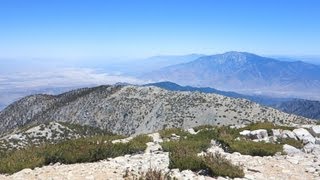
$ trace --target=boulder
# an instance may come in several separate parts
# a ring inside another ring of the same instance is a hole
[[[314,144],[315,143],[315,139],[306,129],[300,128],[298,129],[294,129],[293,132],[299,140],[303,141],[304,144],[310,143]]]
[[[291,155],[301,153],[302,151],[290,145],[285,144],[284,146],[283,144],[283,150],[287,155]]]
[[[316,126],[312,126],[310,129],[311,134],[316,137],[320,137],[320,125],[314,125]]]
[[[250,132],[250,136],[252,139],[256,139],[260,140],[264,139],[268,139],[268,135],[267,130],[263,129],[257,129],[259,130],[255,130]]]
[[[296,133],[291,132],[293,131],[287,130],[283,130],[281,134],[281,138],[290,138],[298,140],[297,139],[297,138],[295,134]]]
[[[280,129],[272,129],[272,136],[279,138],[280,137],[282,132],[281,131]]]
[[[305,153],[309,153],[313,152],[316,147],[315,144],[310,143],[306,144],[303,148],[303,150]]]
[[[250,136],[250,132],[252,131],[246,130],[242,131],[238,134],[245,136]]]

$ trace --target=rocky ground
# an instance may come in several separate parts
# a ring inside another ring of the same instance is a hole
[[[19,149],[28,146],[35,145],[39,145],[45,143],[56,143],[67,140],[80,138],[81,137],[87,137],[92,135],[103,134],[104,132],[100,129],[87,126],[82,126],[73,124],[53,122],[48,123],[43,123],[38,125],[25,127],[7,134],[7,135],[0,137],[0,150],[6,150]]]
[[[209,150],[200,154],[218,152],[234,163],[242,165],[246,176],[242,179],[286,179],[291,180],[316,179],[320,179],[320,146],[318,140],[320,133],[320,126],[306,126],[302,127],[297,127],[294,131],[273,130],[271,136],[266,135],[264,129],[246,132],[247,136],[251,136],[253,140],[265,141],[286,136],[291,133],[298,139],[304,142],[305,146],[300,150],[288,145],[284,145],[284,151],[288,154],[284,155],[280,155],[260,157],[255,157],[238,153],[226,153],[213,139]],[[13,179],[87,179],[137,179],[142,173],[152,169],[161,170],[170,177],[174,177],[178,179],[227,179],[229,178],[218,177],[214,178],[200,175],[191,171],[187,170],[181,172],[176,169],[168,170],[169,162],[169,156],[168,152],[163,152],[160,144],[163,140],[160,137],[159,133],[155,133],[148,135],[153,138],[153,142],[147,143],[148,147],[143,154],[129,155],[109,159],[98,162],[67,165],[61,164],[55,164],[39,168],[32,169],[25,169],[10,176],[0,175],[0,179],[8,180]],[[130,141],[130,137],[123,140],[115,141],[112,143],[124,143]],[[197,133],[192,130],[189,130],[189,133]]]

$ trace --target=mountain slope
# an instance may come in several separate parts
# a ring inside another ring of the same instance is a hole
[[[196,92],[175,92],[153,87],[121,86],[100,86],[93,88],[87,88],[71,91],[57,96],[39,95],[30,96],[17,101],[0,112],[0,133],[2,134],[16,128],[29,124],[33,125],[47,122],[58,121],[88,125],[101,128],[117,134],[130,135],[151,132],[168,127],[181,127],[185,128],[207,124],[219,125],[236,124],[242,124],[251,122],[268,120],[278,123],[302,123],[311,122],[311,120],[293,115],[286,114],[274,109],[262,106],[244,99],[236,99],[214,94],[207,94]]]
[[[320,101],[314,101],[298,99],[295,99],[295,100],[283,102],[275,106],[275,108],[276,108],[284,112],[290,113],[293,114],[297,114],[301,116],[308,117],[314,119],[320,119]]]
[[[230,90],[242,92],[257,92],[255,91],[266,93],[283,93],[287,95],[308,96],[315,96],[320,98],[318,92],[320,88],[320,66],[304,63],[300,61],[292,62],[279,61],[275,59],[263,57],[248,53],[236,52],[227,52],[227,53],[209,56],[203,56],[191,62],[167,67],[161,69],[144,75],[143,78],[155,81],[171,81],[179,84],[206,87],[213,87],[224,90]]]
[[[249,100],[263,105],[272,107],[279,110],[290,114],[294,114],[300,116],[313,119],[320,119],[320,101],[314,101],[301,99],[283,98],[278,98],[265,96],[253,95],[246,95],[233,92],[229,91],[222,91],[212,88],[206,87],[200,88],[202,87],[183,86],[170,82],[159,82],[157,83],[150,83],[143,86],[154,86],[162,88],[167,90],[174,91],[185,91],[209,93],[213,93],[229,97],[238,98],[248,99]]]
[[[256,103],[268,106],[272,106],[284,102],[292,100],[291,98],[277,98],[265,96],[254,95],[250,95],[240,94],[235,92],[229,91],[221,91],[213,88],[207,87],[199,87],[185,86],[181,86],[177,84],[172,82],[167,81],[165,82],[150,83],[143,86],[154,86],[168,90],[173,91],[187,91],[194,92],[213,93],[234,98],[240,98],[247,99]]]

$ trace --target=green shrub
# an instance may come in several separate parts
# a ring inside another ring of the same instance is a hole
[[[278,142],[281,144],[286,144],[290,145],[299,149],[302,149],[304,146],[303,142],[292,138],[280,138],[282,139],[278,139]]]
[[[165,142],[162,145],[164,151],[168,151],[170,160],[169,167],[171,169],[177,168],[181,170],[184,170],[189,169],[195,171],[196,171],[200,170],[204,168],[202,160],[197,156],[197,153],[201,151],[204,147],[206,145],[201,142],[185,140],[181,141],[177,141]]]
[[[200,130],[207,129],[212,129],[215,127],[211,125],[200,125],[202,126],[198,126],[193,128],[196,132]]]
[[[233,164],[219,153],[214,153],[216,154],[208,154],[206,155],[202,158],[204,162],[206,167],[208,168],[211,177],[212,176],[213,177],[220,176],[232,178],[243,178],[244,176],[244,172],[242,167]]]
[[[169,167],[170,169],[174,169],[177,168],[181,170],[191,170],[196,172],[198,171],[206,168],[205,165],[200,157],[198,157],[196,153],[190,153],[180,154],[176,152],[171,152],[169,155],[170,160]]]
[[[136,174],[132,173],[127,169],[123,177],[126,180],[159,180],[172,180],[170,179],[176,180],[176,178],[172,178],[166,173],[160,170],[150,168],[147,172],[143,172],[140,174]]]
[[[243,177],[243,172],[241,168],[233,165],[228,161],[219,156],[214,156],[210,157],[201,157],[197,154],[205,150],[210,147],[210,143],[212,139],[216,138],[218,135],[218,131],[214,129],[206,130],[201,131],[197,134],[193,135],[187,135],[186,138],[180,139],[179,141],[175,141],[163,142],[162,145],[164,151],[168,151],[170,160],[169,167],[171,169],[177,168],[181,170],[185,170],[189,169],[193,171],[197,172],[201,170],[208,169],[210,170],[210,175],[214,176],[218,175],[232,177]],[[226,169],[218,169],[214,171],[220,164],[222,168],[228,168]],[[213,160],[217,160],[217,162],[213,162]]]
[[[45,162],[45,161],[44,157],[40,156],[38,151],[37,149],[39,148],[31,147],[23,151],[19,150],[5,154],[3,154],[0,158],[0,174],[4,174],[6,173],[11,174],[21,170],[25,168],[33,168],[42,166]]]
[[[184,136],[188,135],[188,133],[182,129],[180,128],[169,128],[167,129],[166,129],[159,131],[159,133],[162,139],[163,138],[170,138],[172,134],[175,134],[179,136]]]
[[[141,176],[140,179],[151,180],[165,180],[169,178],[167,177],[166,176],[162,171],[160,171],[152,169],[149,169],[146,173]]]
[[[241,128],[240,127],[239,132],[244,130],[248,130],[252,131],[254,130],[263,129],[267,130],[269,135],[271,134],[271,130],[274,129],[290,130],[291,132],[294,128],[292,127],[276,125],[274,123],[270,122],[258,122],[256,123],[252,123],[243,128]]]
[[[244,155],[261,156],[270,156],[274,155],[278,152],[282,152],[283,150],[283,146],[280,144],[276,144],[261,142],[256,142],[248,140],[235,140],[228,142],[229,151],[232,152],[238,152]]]
[[[122,143],[118,143],[114,144],[110,142],[118,136],[98,136],[87,138],[82,138],[74,140],[71,140],[56,144],[46,144],[39,147],[31,147],[7,153],[3,156],[0,157],[0,173],[8,173],[10,174],[21,170],[25,168],[31,168],[40,167],[52,163],[61,162],[59,163],[69,164],[87,162],[93,162],[112,157],[115,157],[127,154],[139,153],[145,150],[147,146],[146,143],[151,141],[151,137],[144,135],[139,135],[126,144]]]

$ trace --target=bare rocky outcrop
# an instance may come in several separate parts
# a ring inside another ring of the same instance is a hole
[[[206,124],[219,125],[223,125],[244,124],[259,121],[269,121],[277,123],[313,123],[312,120],[297,116],[284,113],[274,109],[262,106],[247,100],[231,98],[215,94],[207,94],[196,92],[174,92],[154,87],[124,86],[101,86],[93,88],[87,88],[71,91],[57,96],[41,95],[35,95],[24,98],[12,104],[4,110],[0,112],[0,135],[9,131],[23,126],[27,124],[37,124],[45,122],[59,121],[64,122],[75,123],[97,127],[119,134],[128,135],[153,132],[168,127],[178,127],[187,128]]]

